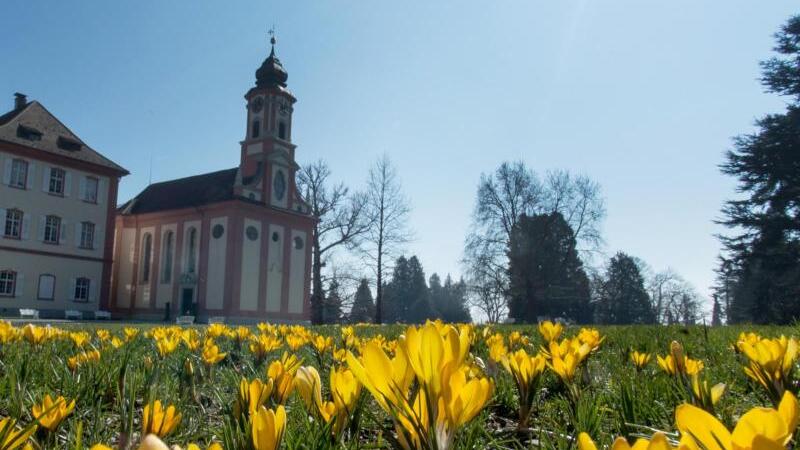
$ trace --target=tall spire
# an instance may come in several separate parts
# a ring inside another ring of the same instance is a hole
[[[288,78],[288,74],[281,64],[279,59],[275,56],[275,45],[277,41],[275,35],[274,25],[268,32],[270,36],[271,51],[267,59],[263,62],[261,66],[256,72],[256,87],[286,87],[286,82]]]
[[[275,45],[277,41],[275,35],[275,27],[273,23],[273,25],[268,31],[269,36],[270,34],[270,39],[271,49],[270,56],[274,58],[275,52]]]

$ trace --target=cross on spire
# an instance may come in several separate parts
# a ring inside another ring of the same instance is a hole
[[[268,31],[269,36],[270,34],[271,52],[273,55],[274,53],[274,48],[277,41],[275,36],[276,34],[275,29],[275,25],[273,24],[271,28]]]

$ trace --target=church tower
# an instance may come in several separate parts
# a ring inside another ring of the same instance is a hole
[[[296,99],[287,88],[288,75],[275,53],[276,39],[271,31],[271,52],[256,72],[256,83],[245,95],[247,110],[247,116],[245,137],[241,144],[241,160],[235,186],[236,194],[247,199],[273,207],[307,213],[307,206],[298,194],[295,183],[295,174],[298,167],[295,161],[295,146],[292,142],[292,115]]]

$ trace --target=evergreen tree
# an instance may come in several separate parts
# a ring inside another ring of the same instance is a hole
[[[384,285],[383,291],[382,320],[386,323],[403,322],[407,313],[408,306],[406,302],[407,298],[408,286],[410,283],[410,277],[407,257],[401,255],[395,262],[392,275],[392,280]]]
[[[575,234],[563,216],[557,212],[528,216],[521,216],[511,233],[508,255],[509,259],[509,316],[520,322],[536,323],[538,316],[559,317],[568,318],[580,323],[588,323],[591,319],[591,315],[589,281],[577,252]]]
[[[409,307],[406,311],[404,318],[404,322],[413,323],[421,323],[428,319],[435,319],[437,314],[432,305],[430,299],[424,271],[420,262],[416,256],[412,256],[408,261],[409,271],[409,279],[408,290],[406,296]]]
[[[448,274],[445,281],[439,303],[433,305],[439,312],[442,319],[447,322],[456,323],[467,323],[472,321],[467,302],[467,286],[462,278],[456,283],[453,282],[449,274]]]
[[[644,285],[644,279],[634,258],[619,251],[610,261],[604,281],[601,286],[600,298],[597,307],[597,318],[600,323],[609,324],[650,324],[656,322],[654,312],[647,292]],[[667,315],[668,322],[678,319],[671,316],[671,311]]]
[[[323,304],[322,315],[323,323],[339,323],[342,318],[342,300],[339,291],[339,284],[335,277],[329,285]]]
[[[725,219],[721,222],[740,234],[721,237],[726,250],[719,273],[726,295],[730,294],[730,305],[727,311],[728,322],[787,323],[800,317],[800,204],[800,15],[791,18],[776,36],[778,56],[762,63],[763,72],[762,81],[767,91],[788,97],[785,113],[767,115],[755,123],[759,129],[754,133],[737,137],[734,142],[734,149],[726,153],[726,161],[721,167],[723,173],[736,177],[738,181],[737,191],[746,194],[745,198],[727,202],[723,209]]]
[[[717,295],[714,295],[713,298],[712,321],[712,326],[721,326],[722,322],[721,315],[722,317],[721,306]]]
[[[374,311],[375,307],[370,287],[367,279],[363,277],[355,294],[354,302],[349,317],[351,323],[366,323],[371,322],[374,318]]]

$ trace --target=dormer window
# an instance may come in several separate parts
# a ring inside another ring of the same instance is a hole
[[[73,139],[68,138],[60,135],[57,141],[57,145],[60,149],[68,151],[80,151],[82,146],[81,143]]]
[[[43,133],[37,129],[20,124],[17,128],[17,137],[28,140],[33,141],[40,141],[42,137]]]
[[[252,128],[251,137],[254,138],[258,138],[260,135],[260,121],[259,119],[255,119],[252,123]]]
[[[284,122],[280,122],[279,125],[278,133],[278,137],[281,139],[287,139],[287,134],[286,125]]]

